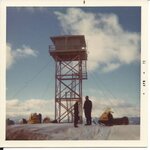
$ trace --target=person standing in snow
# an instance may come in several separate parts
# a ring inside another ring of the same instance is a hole
[[[91,125],[92,123],[91,118],[92,120],[91,116],[92,108],[92,101],[88,99],[90,98],[87,96],[85,97],[84,108],[83,106],[84,110],[84,111],[86,119],[86,124],[84,125]]]
[[[79,116],[78,103],[77,101],[74,105],[74,127],[78,127],[77,124],[78,124]]]

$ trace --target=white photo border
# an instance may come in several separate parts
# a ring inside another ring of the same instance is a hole
[[[52,1],[48,0],[32,0],[28,1],[22,0],[12,0],[14,1],[6,0],[2,0],[0,6],[0,36],[0,50],[0,104],[0,147],[146,147],[148,141],[147,136],[148,136],[147,132],[148,126],[147,114],[148,110],[148,91],[147,86],[143,86],[143,80],[145,80],[147,84],[148,78],[147,66],[148,58],[148,37],[147,33],[148,23],[147,14],[148,8],[148,1],[144,0],[128,0],[124,1],[120,0],[86,0],[85,5],[82,0],[73,0],[75,1],[67,0],[56,0]],[[6,13],[7,7],[21,7],[19,6],[38,7],[54,7],[68,6],[68,7],[72,6],[77,7],[81,6],[83,7],[94,6],[98,7],[109,6],[137,6],[141,7],[141,79],[140,84],[141,82],[140,101],[141,120],[140,131],[140,140],[131,140],[115,141],[111,140],[105,141],[99,140],[77,141],[57,141],[51,140],[45,141],[38,141],[40,140],[32,141],[22,141],[24,140],[19,141],[15,140],[16,141],[11,141],[5,140],[6,134],[5,132],[6,128],[6,91],[6,48]],[[145,72],[145,74],[142,73]]]

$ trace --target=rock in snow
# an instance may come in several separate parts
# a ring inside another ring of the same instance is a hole
[[[9,140],[139,140],[140,138],[140,125],[121,125],[108,127],[104,126],[96,125],[89,126],[79,125],[79,127],[74,129],[73,124],[62,123],[64,124],[54,124],[50,123],[48,124],[33,124],[15,125],[7,126],[6,133],[6,139]]]

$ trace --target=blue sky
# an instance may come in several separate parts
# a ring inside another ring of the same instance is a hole
[[[86,39],[89,53],[87,62],[88,66],[88,80],[84,80],[83,85],[83,95],[89,95],[95,104],[101,105],[105,107],[108,105],[114,104],[115,109],[119,109],[123,106],[124,112],[120,112],[120,114],[125,114],[125,110],[131,114],[139,115],[140,89],[140,43],[141,21],[141,12],[139,7],[98,7],[76,8],[63,8],[47,7],[43,8],[27,7],[23,8],[9,7],[7,10],[7,70],[6,83],[7,89],[6,93],[7,101],[7,108],[8,116],[16,115],[17,111],[14,109],[20,106],[25,105],[22,112],[24,115],[34,110],[37,111],[42,111],[46,115],[53,115],[54,89],[54,61],[50,56],[48,52],[48,46],[52,44],[49,38],[51,36],[70,34],[84,34]],[[35,107],[41,104],[43,109],[38,108],[31,110],[31,108],[26,104],[32,102]],[[101,108],[95,107],[95,116],[99,113]],[[43,103],[50,106],[44,106]],[[51,113],[48,112],[50,108]]]

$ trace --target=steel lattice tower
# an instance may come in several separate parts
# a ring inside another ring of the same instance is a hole
[[[50,54],[53,58],[55,61],[55,119],[59,122],[73,122],[73,107],[74,105],[78,100],[79,104],[79,114],[81,124],[82,122],[82,81],[83,79],[87,79],[87,66],[86,68],[87,55],[86,44],[85,39],[83,35],[70,35],[66,36],[61,36],[51,37],[52,43],[53,41],[53,46],[50,46],[49,50]]]

